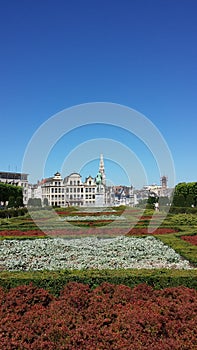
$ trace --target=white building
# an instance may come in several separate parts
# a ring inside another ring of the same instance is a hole
[[[95,204],[95,198],[97,190],[97,186],[95,180],[90,176],[86,178],[84,184],[84,189],[85,193],[84,204],[86,206],[94,206]]]
[[[45,197],[46,199],[46,204],[48,201],[48,205],[53,206],[57,206],[64,207],[65,205],[65,189],[64,185],[63,180],[59,172],[58,172],[54,174],[54,177],[48,178],[42,181],[41,186],[42,191],[42,195],[41,199],[43,204],[45,203]]]
[[[67,205],[78,206],[82,206],[84,203],[84,186],[81,180],[81,175],[77,173],[71,173],[69,176],[65,177],[64,181],[65,195],[65,204]]]

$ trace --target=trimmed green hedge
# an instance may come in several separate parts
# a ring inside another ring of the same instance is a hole
[[[0,212],[0,218],[9,218],[13,217],[24,216],[27,212],[28,211],[27,208],[23,207],[24,208],[19,208],[13,209],[15,208],[9,209],[1,209]]]
[[[179,207],[171,206],[169,212],[173,214],[180,214],[184,213],[197,214],[197,207]]]
[[[159,238],[164,244],[166,244],[172,248],[179,254],[184,258],[190,261],[190,263],[194,264],[194,266],[197,266],[197,246],[193,245],[188,242],[187,242],[182,239],[181,238],[182,235],[184,235],[183,230],[182,232],[177,234],[159,235],[155,235],[155,238]]]
[[[55,295],[58,295],[67,282],[73,281],[88,284],[93,288],[104,282],[106,282],[120,285],[121,284],[133,287],[139,284],[144,283],[154,287],[156,289],[162,289],[168,287],[173,287],[182,285],[191,288],[197,289],[197,270],[177,270],[157,269],[159,270],[152,269],[148,270],[128,269],[122,269],[118,270],[88,270],[84,271],[74,270],[72,271],[68,270],[53,272],[44,271],[42,272],[0,272],[0,286],[7,289],[21,285],[32,283],[37,286],[48,290]]]

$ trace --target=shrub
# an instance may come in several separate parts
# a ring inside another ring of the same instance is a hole
[[[136,349],[141,350],[167,350],[171,349],[182,350],[195,349],[197,345],[197,333],[196,329],[197,315],[197,291],[183,287],[165,289],[161,291],[157,291],[143,283],[132,289],[124,285],[116,286],[106,282],[94,290],[80,283],[69,283],[57,299],[44,290],[35,288],[31,285],[15,288],[6,293],[2,292],[0,302],[1,327],[0,332],[0,348],[8,350],[15,349],[32,349],[64,350],[78,349],[89,350],[93,349],[132,350]]]

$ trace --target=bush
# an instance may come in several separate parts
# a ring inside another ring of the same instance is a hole
[[[7,209],[0,210],[0,218],[8,218],[20,216],[24,216],[27,212],[28,211],[27,208],[24,207],[24,208]]]
[[[166,350],[173,349],[182,350],[195,349],[197,345],[197,334],[196,330],[197,316],[197,291],[185,287],[167,288],[158,292],[146,284],[141,284],[132,289],[123,285],[117,286],[106,282],[92,290],[89,286],[79,283],[68,283],[62,291],[59,297],[55,298],[50,294],[42,289],[31,286],[23,286],[12,289],[7,293],[1,290],[0,305],[1,328],[0,333],[0,348],[8,350],[15,349],[34,349],[63,350],[80,349],[85,350],[104,349],[120,350],[124,349],[137,350]]]

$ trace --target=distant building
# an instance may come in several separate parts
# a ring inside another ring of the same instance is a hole
[[[64,181],[65,195],[65,204],[68,205],[75,206],[79,206],[83,205],[84,201],[84,188],[83,184],[81,180],[81,175],[77,173],[71,173],[69,176],[65,177]]]
[[[173,189],[174,188],[168,188],[167,186],[167,182],[168,180],[166,176],[162,176],[161,179],[161,185],[154,184],[150,185],[145,185],[142,189],[138,190],[134,190],[134,204],[138,204],[141,200],[148,199],[150,196],[155,197],[168,197],[168,198],[172,195]]]
[[[85,196],[84,201],[84,205],[87,206],[95,206],[96,200],[97,185],[95,181],[95,179],[90,176],[89,176],[85,179],[84,186]]]
[[[23,202],[26,206],[28,199],[28,174],[24,173],[14,172],[5,172],[1,171],[0,174],[0,182],[18,186],[21,186],[23,190]]]
[[[134,204],[134,199],[133,188],[132,186],[128,187],[129,186],[125,186],[119,185],[121,186],[115,186],[113,187],[114,197],[114,204],[117,205],[126,205],[133,206]]]

